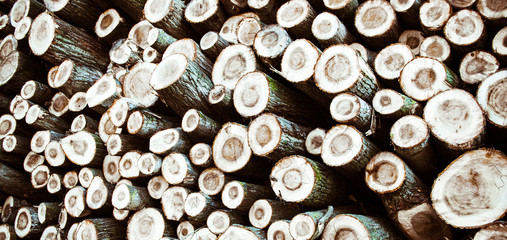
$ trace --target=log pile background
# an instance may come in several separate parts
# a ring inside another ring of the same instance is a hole
[[[0,188],[1,214],[0,239],[213,239],[236,240],[273,239],[507,239],[507,227],[504,216],[507,209],[507,71],[507,2],[494,0],[432,0],[428,1],[340,0],[241,0],[0,0],[0,143]]]

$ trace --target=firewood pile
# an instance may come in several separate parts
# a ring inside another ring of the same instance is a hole
[[[280,240],[341,239],[345,240],[388,239],[507,239],[507,155],[507,68],[507,15],[507,2],[500,0],[287,0],[0,0],[0,205],[0,240],[15,239],[91,239]]]

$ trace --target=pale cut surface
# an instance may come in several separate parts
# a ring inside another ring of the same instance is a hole
[[[69,111],[74,112],[80,112],[88,106],[88,104],[86,98],[86,92],[76,92],[70,99],[68,105]],[[79,115],[77,116],[82,116],[80,115]]]
[[[429,129],[426,123],[422,118],[413,115],[409,115],[401,118],[394,123],[392,127],[390,132],[391,140],[395,146],[406,149],[414,147],[422,142],[427,138],[429,133]]]
[[[83,211],[87,208],[85,200],[86,190],[82,187],[78,186],[80,187],[75,187],[71,189],[66,193],[64,201],[64,204],[66,212],[71,216],[76,217],[80,216]]]
[[[407,10],[411,7],[416,3],[416,0],[405,0],[407,1],[401,0],[390,0],[390,3],[395,11],[398,12],[403,12]]]
[[[212,149],[213,153],[213,157],[215,164],[221,171],[228,172],[234,172],[243,168],[248,162],[252,153],[251,149],[248,143],[248,133],[246,127],[235,123],[225,123],[215,138]]]
[[[324,50],[319,58],[315,67],[315,74],[314,76],[316,84],[319,88],[325,92],[332,93],[337,93],[343,91],[353,85],[360,76],[358,55],[354,49],[346,45],[337,44]]]
[[[362,148],[362,143],[363,141],[361,133],[353,127],[346,125],[336,125],[327,132],[324,138],[322,146],[322,152],[321,156],[325,164],[329,166],[335,167],[344,165],[348,163],[353,160],[355,156],[359,154]]]
[[[374,62],[374,66],[376,73],[380,76],[385,79],[398,79],[402,70],[406,63],[414,58],[412,51],[408,45],[401,43],[397,43],[388,46],[380,51],[376,57]]]
[[[365,36],[370,37],[378,35],[387,32],[396,21],[396,15],[394,10],[390,4],[386,1],[366,1],[357,9],[355,21],[355,26],[358,32]]]
[[[109,74],[105,74],[86,91],[86,101],[90,108],[100,105],[101,103],[109,98],[121,90],[117,89],[117,85],[116,80],[113,75]]]
[[[420,45],[420,56],[425,57],[430,57],[440,61],[444,61],[448,59],[450,57],[451,53],[451,48],[448,42],[444,38],[437,35],[436,35],[425,38]]]
[[[95,33],[96,33],[98,37],[102,38],[107,36],[119,25],[122,20],[120,14],[114,9],[108,9],[100,15],[96,23],[95,28]]]
[[[305,146],[307,150],[310,154],[316,155],[320,155],[322,151],[322,143],[325,136],[326,132],[324,129],[320,128],[316,128],[308,133],[307,137],[305,141]]]
[[[176,232],[179,239],[183,239],[193,233],[195,229],[193,225],[188,221],[183,221],[178,224]]]
[[[8,135],[13,134],[16,129],[17,124],[16,120],[12,115],[8,114],[3,114],[0,118],[0,139],[1,139]]]
[[[163,18],[167,16],[172,9],[173,0],[147,0],[144,6],[144,14],[147,20],[151,22],[152,23],[156,23],[162,20],[163,20]]]
[[[202,228],[197,229],[190,238],[189,240],[216,240],[217,238],[217,236],[210,231],[209,228],[205,227],[200,227]]]
[[[288,33],[284,28],[279,25],[272,24],[265,27],[260,31],[256,35],[253,46],[257,55],[261,57],[265,57],[268,58],[280,56],[282,55],[284,51],[291,42],[291,38]]]
[[[218,33],[213,31],[209,31],[201,37],[199,44],[202,50],[207,50],[213,47],[219,39],[219,37]]]
[[[500,64],[493,54],[488,52],[477,50],[479,51],[473,51],[466,54],[462,61],[459,68],[459,72],[461,77],[464,82],[471,84],[479,84],[490,75],[498,71]]]
[[[187,6],[184,14],[187,21],[191,23],[199,23],[205,21],[218,11],[219,5],[219,1],[213,0],[203,0],[199,1],[190,1]]]
[[[340,93],[334,97],[330,105],[330,109],[331,115],[334,120],[338,122],[345,122],[353,119],[359,115],[361,110],[362,105],[361,102],[365,102],[360,99],[360,98],[353,94],[347,93]]]
[[[226,184],[223,189],[221,197],[223,203],[227,208],[231,209],[235,209],[241,204],[245,197],[245,193],[243,188],[241,182],[237,181],[231,181]]]
[[[149,180],[147,188],[148,189],[148,193],[152,198],[157,199],[161,199],[165,191],[169,188],[169,183],[162,177],[164,176],[156,176],[152,178]]]
[[[44,152],[44,157],[45,155],[46,160],[50,166],[54,166],[55,167],[60,166],[65,163],[66,158],[65,153],[64,153],[60,143],[57,141],[52,141],[48,143]]]
[[[134,100],[138,102],[143,106],[148,107],[152,106],[158,99],[158,95],[155,91],[150,85],[151,74],[153,73],[157,65],[153,63],[138,63],[131,68],[129,72],[125,77],[122,85],[123,87],[123,96]]]
[[[214,168],[209,168],[204,170],[199,176],[198,181],[199,190],[204,193],[210,196],[216,195],[220,193],[222,190],[225,184],[225,176],[223,172],[218,169],[213,167]]]
[[[8,84],[12,77],[16,74],[16,70],[18,67],[19,62],[17,62],[21,60],[19,58],[19,54],[17,51],[13,51],[10,55],[3,59],[2,63],[0,66],[0,86],[7,84]]]
[[[193,192],[195,193],[190,193],[187,197],[185,201],[184,208],[186,214],[191,217],[196,216],[206,207],[206,197],[202,194],[204,193],[197,192]]]
[[[507,227],[505,221],[498,221],[488,226],[484,227],[476,233],[473,239],[474,240],[486,240],[503,239],[507,239]]]
[[[42,55],[48,50],[52,43],[55,36],[56,27],[54,21],[52,17],[49,13],[45,12],[37,16],[32,23],[32,31],[30,31],[29,40],[29,44],[32,51],[36,56]]]
[[[234,90],[233,98],[234,106],[239,114],[244,117],[251,117],[255,116],[259,114],[264,110],[268,103],[269,99],[270,88],[269,83],[264,73],[256,71],[256,72],[247,73],[239,80]]]
[[[282,130],[280,124],[275,116],[271,114],[262,114],[256,118],[250,123],[248,133],[248,140],[251,148],[254,154],[261,156],[266,155],[270,153],[277,147],[281,140]]]
[[[276,19],[277,17],[277,23],[281,26],[285,28],[291,28],[299,24],[306,19],[307,15],[308,15],[311,8],[310,4],[304,0],[291,0],[281,5],[277,12]]]
[[[377,92],[374,97],[372,103],[373,108],[379,113],[384,115],[391,114],[398,110],[403,106],[404,102],[404,100],[401,94],[393,90],[389,89],[382,89]]]
[[[247,13],[240,14],[238,15],[232,16],[225,21],[220,30],[219,35],[224,39],[231,44],[236,44],[238,43],[237,34],[237,29],[242,19],[249,17],[253,17],[257,19],[259,19],[259,18],[256,13],[251,12],[247,12]]]
[[[178,221],[183,217],[185,213],[184,209],[184,205],[190,191],[190,190],[182,187],[176,186],[172,186],[165,191],[162,195],[161,200],[165,217],[169,220]]]
[[[212,157],[212,153],[211,146],[205,143],[197,143],[191,148],[189,153],[189,157],[191,161],[194,165],[199,166],[207,165],[210,161]]]
[[[259,199],[253,203],[249,210],[249,220],[252,225],[253,226],[262,229],[269,226],[268,225],[272,216],[273,210],[271,206],[267,200],[263,199]]]
[[[91,162],[95,156],[96,147],[95,140],[93,135],[85,131],[81,131],[70,135],[66,137],[61,139],[61,145],[64,152],[68,159],[74,163],[78,165],[84,166]]]
[[[507,100],[507,70],[501,70],[486,78],[479,87],[477,94],[477,101],[484,111],[489,121],[494,124],[501,127],[507,127],[507,112],[506,108]]]
[[[483,34],[485,26],[479,14],[472,10],[465,9],[456,13],[450,18],[446,24],[444,29],[444,33],[448,40],[452,43],[458,45],[469,45],[475,43]]]
[[[310,195],[314,187],[315,179],[315,173],[311,165],[304,157],[298,156],[289,156],[278,162],[272,169],[270,177],[272,190],[283,200],[289,202],[300,202],[306,199],[306,197]]]
[[[150,139],[149,146],[150,151],[156,154],[160,154],[165,152],[169,150],[178,143],[178,141],[180,137],[180,132],[173,128],[169,128],[171,129],[166,129],[158,132],[153,135]]]
[[[267,239],[270,240],[291,240],[295,239],[291,236],[289,229],[289,221],[287,220],[280,220],[273,222],[269,227],[267,233]]]
[[[235,88],[236,84],[241,77],[246,74],[256,69],[256,58],[254,53],[252,49],[242,44],[237,44],[229,46],[222,50],[220,54],[217,58],[213,67],[212,74],[212,80],[215,85],[220,84],[231,90]]]
[[[398,190],[401,186],[405,180],[406,175],[405,164],[398,156],[390,152],[380,152],[373,157],[366,167],[365,174],[365,179],[368,187],[377,193],[384,194]]]
[[[193,40],[189,38],[185,38],[176,41],[170,44],[166,49],[163,54],[162,59],[164,59],[173,54],[179,53],[185,55],[186,58],[190,61],[195,61],[199,47],[197,43]]]
[[[207,219],[207,225],[210,231],[214,233],[215,234],[220,234],[226,231],[231,224],[231,220],[227,214],[226,212],[220,210],[216,210],[209,215]]]
[[[330,220],[326,226],[322,235],[322,240],[364,240],[371,239],[369,235],[370,235],[367,229],[362,222],[357,219],[352,215],[342,214],[336,216]]]
[[[185,179],[189,173],[189,170],[187,164],[188,160],[184,154],[174,152],[170,154],[163,159],[162,166],[162,174],[164,177],[170,184],[175,185],[182,183]]]
[[[32,219],[31,214],[29,209],[25,207],[21,207],[18,211],[18,212],[15,219],[15,227],[14,225],[16,235],[21,238],[23,238],[27,236],[30,232],[32,225],[33,224],[37,224],[36,222],[32,222]]]
[[[239,23],[237,31],[238,38],[238,42],[244,44],[248,46],[252,46],[254,44],[254,40],[257,33],[262,29],[262,25],[261,24],[257,19],[253,18],[245,18]]]
[[[505,44],[507,37],[507,26],[503,28],[494,36],[492,44],[492,48],[495,53],[499,54],[504,56],[507,55],[507,44]]]
[[[297,239],[311,239],[317,230],[317,227],[314,221],[310,215],[304,213],[300,213],[295,216],[291,219],[291,224],[290,222],[289,230],[292,236]]]
[[[404,30],[400,35],[398,42],[403,43],[404,43],[409,46],[412,51],[413,55],[415,56],[419,54],[420,45],[424,38],[422,31],[414,30]]]
[[[10,19],[10,23],[13,27],[17,28],[17,27],[22,19],[28,16],[31,4],[29,0],[18,0],[20,1],[15,1],[11,8],[9,13]]]
[[[161,212],[154,208],[144,208],[133,215],[130,219],[128,223],[127,230],[127,235],[128,239],[158,239],[162,238],[164,233],[165,227],[165,220]]]
[[[407,63],[403,69],[400,76],[400,84],[401,88],[407,96],[419,101],[426,101],[440,92],[447,90],[451,88],[446,81],[447,73],[443,64],[437,60],[425,57],[418,57]]]
[[[318,57],[320,56],[320,50],[315,47],[310,41],[303,39],[298,39],[289,44],[285,50],[284,54],[282,58],[281,66],[281,70],[283,75],[288,81],[297,83],[305,81],[309,79],[313,76]]]
[[[29,17],[23,17],[19,22],[14,32],[14,37],[19,41],[25,39],[30,30],[32,22],[32,19]]]
[[[107,186],[102,177],[98,176],[95,176],[91,181],[89,187],[87,191],[86,200],[87,205],[92,209],[98,209],[105,205],[108,198],[110,198]]]
[[[52,12],[57,12],[61,10],[68,4],[70,0],[44,0],[44,3],[47,9]]]
[[[174,83],[178,81],[181,76],[185,73],[189,60],[183,54],[177,53],[168,56],[164,59],[155,67],[151,77],[150,83],[151,87],[156,90],[160,90],[170,86]]]
[[[128,38],[132,40],[135,44],[136,45],[143,49],[149,47],[147,40],[149,33],[150,30],[155,28],[151,23],[146,20],[143,20],[134,25],[131,29],[128,35]]]
[[[447,1],[443,0],[431,0],[421,5],[419,17],[421,24],[426,27],[430,29],[437,29],[444,26],[451,14],[451,6]]]
[[[345,26],[336,15],[328,12],[323,12],[318,15],[314,18],[312,25],[312,32],[318,40],[328,40],[335,36],[336,36],[340,39],[344,39],[347,34],[348,34],[347,30]],[[341,1],[342,3],[346,3],[346,1]]]
[[[217,240],[260,240],[260,239],[257,235],[247,228],[243,227],[245,226],[238,225],[234,224],[236,225],[231,225],[226,231],[217,238]]]

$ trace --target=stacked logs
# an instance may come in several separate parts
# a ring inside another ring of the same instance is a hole
[[[291,0],[286,2],[251,0],[241,2],[229,0],[73,0],[0,0],[0,110],[0,186],[1,214],[0,239],[261,239],[499,239],[507,235],[504,215],[507,210],[507,162],[505,137],[507,133],[507,72],[505,68],[507,52],[507,16],[504,6],[496,0],[365,1]]]

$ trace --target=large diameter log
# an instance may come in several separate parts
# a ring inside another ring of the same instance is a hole
[[[477,148],[485,144],[485,130],[486,122],[483,111],[480,106],[472,95],[465,91],[460,89],[453,89],[441,93],[430,99],[427,103],[424,109],[424,120],[427,122],[432,134],[441,144],[437,145],[443,151],[445,151],[444,155],[451,156],[457,156],[465,151]]]
[[[306,153],[305,146],[305,140],[307,135],[310,131],[310,128],[305,127],[270,113],[266,113],[259,116],[250,123],[248,131],[248,139],[250,147],[255,155],[262,156],[276,161],[283,157],[290,155],[303,155]]]
[[[129,20],[125,18],[127,16],[122,16],[116,9],[112,8],[101,13],[95,23],[94,30],[97,36],[107,42],[112,43],[118,39],[125,37],[131,29],[132,25]]]
[[[250,48],[244,45],[240,44],[235,44],[227,47],[223,50],[217,58],[213,67],[212,74],[212,80],[215,85],[219,84],[224,86],[229,89],[233,90],[235,87],[239,79],[245,74],[259,69],[259,66],[255,56],[254,51]]]
[[[265,240],[266,238],[266,232],[257,228],[253,227],[245,226],[237,224],[233,224],[222,234],[217,238],[217,240],[238,239],[260,240]]]
[[[163,160],[161,172],[164,177],[170,184],[175,185],[190,187],[194,187],[198,184],[199,170],[194,166],[193,166],[188,158],[185,154],[174,152],[166,156]]]
[[[426,101],[437,94],[455,87],[459,87],[463,84],[456,75],[456,74],[445,65],[439,61],[428,57],[417,57],[406,64],[401,73],[399,80],[401,88],[406,95],[418,101]]]
[[[287,47],[292,41],[292,39],[289,35],[287,31],[282,26],[275,24],[265,26],[261,31],[259,31],[256,35],[253,43],[253,47],[257,55],[264,64],[266,66],[271,69],[280,69],[280,64],[284,51]]]
[[[332,94],[347,91],[355,94],[370,103],[375,93],[378,91],[379,87],[378,83],[373,72],[363,58],[359,57],[354,49],[346,45],[339,44],[328,48],[323,52],[319,58],[315,67],[315,73],[314,78],[318,87],[323,91]]]
[[[263,27],[265,25],[261,21],[256,18],[252,17],[247,17],[249,18],[245,18],[239,23],[237,31],[238,38],[238,42],[245,45],[249,46],[253,46],[256,35]]]
[[[452,14],[452,8],[450,4],[446,1],[442,0],[432,0],[426,2],[422,4],[419,10],[419,17],[421,24],[422,30],[427,34],[433,34],[442,31],[445,25],[451,16]]]
[[[183,0],[147,0],[144,6],[144,14],[147,20],[157,27],[162,29],[175,38],[180,39],[186,37],[190,37],[194,35],[194,33],[185,20],[184,13],[189,10],[185,10],[185,4]],[[188,9],[188,5],[186,8]]]
[[[175,227],[165,220],[163,214],[160,209],[152,208],[145,208],[141,210],[136,212],[130,219],[128,223],[127,230],[127,239],[131,240],[140,239],[160,239],[163,237],[176,236],[175,231]]]
[[[290,219],[298,213],[299,213],[299,209],[296,205],[284,202],[278,200],[264,199],[258,199],[250,207],[248,216],[251,224],[255,227],[262,229],[266,228],[275,222],[279,220],[286,219]]]
[[[67,59],[73,60],[76,64],[88,66],[98,69],[105,69],[109,63],[109,59],[107,55],[107,51],[100,41],[84,31],[75,27],[60,19],[48,12],[44,12],[35,18],[32,24],[32,30],[30,31],[29,44],[31,49],[34,54],[55,65],[57,65]]]
[[[373,110],[372,106],[357,96],[353,94],[347,93],[341,93],[336,95],[329,106],[329,108],[332,118],[339,123],[344,124],[350,125],[355,127],[362,132],[374,131],[376,126],[375,127],[374,121]]]
[[[163,155],[168,154],[172,152],[185,153],[189,150],[192,145],[187,135],[179,128],[171,128],[169,129],[162,130],[158,132],[151,136],[149,143],[149,150],[154,153]]]
[[[506,81],[507,70],[503,69],[491,75],[485,79],[479,87],[477,93],[476,97],[477,101],[483,110],[487,118],[488,122],[497,128],[502,130],[498,133],[503,133],[507,127],[507,117],[505,114],[505,112],[501,106],[505,99],[503,96],[507,90]]]
[[[308,1],[304,0],[292,0],[288,1],[281,5],[276,14],[277,22],[280,26],[286,29],[294,39],[303,38],[308,39],[316,43],[315,38],[311,33],[312,23],[315,18],[317,14],[313,7]]]
[[[93,31],[96,21],[101,14],[102,10],[97,4],[90,0],[73,1],[65,0],[44,0],[45,7],[49,11],[75,26],[81,27],[86,29],[89,31]]]
[[[111,202],[111,200],[113,189],[112,185],[105,181],[102,176],[94,176],[90,182],[87,192],[86,198],[86,202],[87,206],[91,209],[99,209],[105,206],[106,204]]]
[[[481,149],[467,152],[452,162],[439,176],[435,181],[431,193],[431,199],[434,207],[439,216],[449,224],[458,228],[475,228],[487,225],[500,218],[505,214],[507,206],[505,199],[507,188],[502,179],[507,167],[507,158],[502,152],[492,149]]]
[[[10,17],[10,23],[13,27],[17,28],[23,18],[28,17],[34,18],[41,13],[45,11],[45,7],[44,4],[39,2],[40,1],[28,0],[19,0],[14,3],[10,9],[9,15]]]
[[[201,49],[206,55],[209,59],[215,61],[218,56],[224,48],[225,49],[228,45],[229,47],[229,43],[224,39],[215,31],[209,31],[201,37],[199,44],[199,45]]]
[[[355,38],[354,36],[337,16],[328,12],[323,12],[317,15],[313,21],[311,29],[313,34],[322,47],[325,48],[329,47],[333,45],[342,43],[349,44],[355,42]],[[357,5],[357,1],[352,0],[348,3],[356,2]],[[325,1],[326,3],[331,1]],[[340,2],[341,5],[344,2]]]
[[[392,240],[401,239],[397,232],[391,224],[390,222],[385,219],[355,214],[340,214],[331,218],[325,227],[322,234],[322,240],[327,240],[340,239],[350,237],[354,237],[357,239],[371,240],[376,239],[381,239]]]
[[[398,42],[406,44],[411,50],[414,56],[416,56],[419,54],[421,42],[424,40],[423,32],[418,30],[404,30],[400,35],[398,39]]]
[[[408,45],[401,43],[397,43],[388,46],[381,50],[376,57],[374,63],[374,69],[378,76],[380,76],[384,81],[385,85],[395,89],[399,86],[397,81],[403,68],[407,62],[411,61],[414,57],[412,51]]]
[[[263,198],[273,198],[275,197],[269,186],[255,184],[238,181],[234,180],[227,183],[224,187],[221,196],[222,202],[227,208],[236,210],[240,210],[244,211],[249,209],[254,202],[258,199]]]
[[[372,105],[375,111],[387,119],[394,121],[404,116],[409,115],[422,115],[422,106],[416,101],[409,97],[405,95],[390,89],[383,89],[378,91],[375,95],[373,99]]]
[[[478,13],[472,10],[465,9],[457,12],[449,19],[444,28],[444,35],[449,41],[453,47],[457,52],[462,54],[470,51],[477,48],[481,48],[485,44],[486,38],[486,28],[482,19]],[[466,26],[467,30],[463,31]]]
[[[117,221],[113,218],[93,218],[84,220],[80,223],[78,228],[76,232],[77,238],[74,240],[83,240],[90,239],[94,240],[103,239],[109,239],[113,240],[118,239],[125,239],[126,233],[126,228],[123,223]]]
[[[332,204],[338,204],[347,202],[348,193],[341,187],[340,181],[336,178],[336,174],[333,170],[322,164],[301,156],[294,155],[282,159],[277,162],[273,168],[270,176],[271,186],[276,195],[283,200],[289,202],[294,202],[299,203],[304,206],[319,207],[323,207]]]
[[[440,219],[431,205],[427,188],[399,157],[389,152],[381,152],[374,156],[367,166],[365,178],[368,187],[380,196],[389,215],[408,239],[422,239],[447,238],[451,237],[450,229],[444,221]],[[420,229],[432,229],[432,231],[420,231]]]
[[[284,239],[289,240],[294,240],[294,239],[291,235],[289,229],[290,224],[290,220],[277,220],[270,225],[267,231],[267,239],[270,240]]]
[[[363,40],[367,43],[370,48],[377,49],[381,49],[386,46],[397,41],[400,33],[400,27],[394,10],[392,6],[389,2],[381,0],[371,0],[365,2],[359,6],[356,12],[354,24],[358,33],[360,34]]]
[[[119,81],[111,74],[104,74],[101,78],[90,87],[86,92],[86,101],[89,107],[98,112],[101,113],[105,112],[112,104],[114,100],[120,98],[122,91],[122,87]]]
[[[135,135],[142,138],[149,138],[161,129],[165,129],[177,127],[180,120],[174,117],[169,117],[161,116],[152,112],[148,110],[137,110],[131,113],[127,121],[127,129],[130,134]]]
[[[43,225],[39,222],[37,214],[37,207],[23,207],[19,209],[16,217],[15,224],[14,228],[17,236],[21,238],[24,238],[28,236],[37,234],[42,233],[44,229]]]
[[[81,131],[67,136],[60,141],[63,150],[68,159],[75,164],[82,166],[86,165],[92,167],[97,166],[101,166],[104,158],[107,153],[106,149],[103,143],[97,135],[85,131]]]
[[[189,220],[200,223],[205,223],[209,214],[215,210],[223,208],[222,203],[213,199],[209,196],[203,193],[199,192],[193,192],[195,193],[190,193],[187,197],[185,201],[184,208],[185,212],[189,218]]]
[[[0,87],[4,92],[9,91],[15,92],[19,92],[27,80],[32,79],[40,79],[43,72],[43,69],[39,61],[38,63],[35,58],[29,56],[22,52],[18,51],[13,51],[0,63],[0,70],[4,73],[0,77]]]
[[[174,221],[181,221],[185,213],[184,205],[187,198],[191,191],[190,189],[179,186],[172,186],[165,191],[162,195],[161,200],[162,208],[166,219]]]
[[[65,210],[68,214],[74,218],[84,217],[92,213],[91,212],[91,211],[86,204],[86,189],[80,186],[76,186],[71,189],[66,193],[64,201]]]
[[[199,110],[209,116],[214,116],[207,102],[208,94],[213,85],[210,79],[195,62],[189,60],[182,54],[177,53],[169,56],[159,63],[153,72],[150,82],[151,87],[157,91],[161,100],[179,115],[183,116],[188,109],[194,108]]]
[[[201,34],[203,34],[208,31],[219,31],[226,19],[226,16],[222,7],[222,6],[218,0],[191,0],[186,7],[184,14],[186,21],[190,23],[195,30]]]
[[[10,54],[18,49],[18,43],[19,43],[15,38],[12,33],[8,33],[10,34],[3,38],[3,39],[0,43],[0,59],[3,60],[9,56]]]
[[[466,83],[472,85],[477,85],[481,83],[485,79],[492,74],[498,71],[500,64],[496,57],[489,52],[478,50],[477,51],[473,51],[466,54],[461,61],[459,68],[459,73],[462,80]]]

